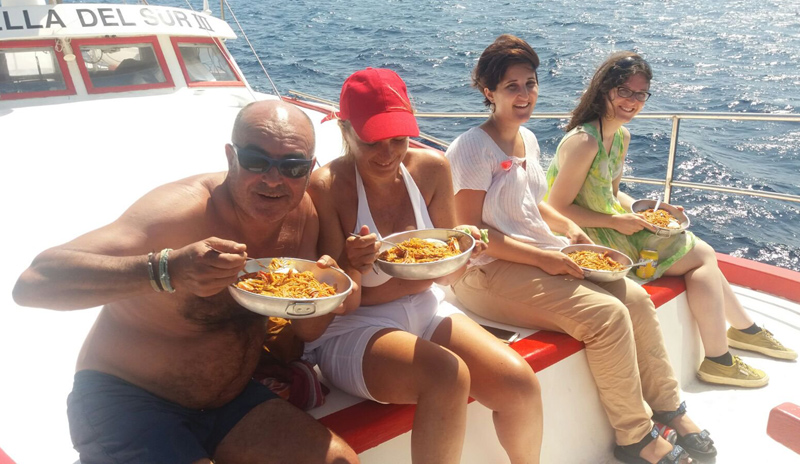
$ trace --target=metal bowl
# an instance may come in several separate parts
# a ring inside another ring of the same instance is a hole
[[[301,272],[310,270],[318,281],[326,283],[335,287],[337,292],[334,296],[306,299],[294,299],[260,295],[238,288],[233,284],[228,287],[230,293],[236,302],[250,311],[267,316],[295,319],[315,317],[327,314],[337,308],[352,290],[353,286],[352,280],[341,269],[331,268],[325,269],[318,267],[315,261],[292,258],[277,258],[287,260],[289,267]],[[268,267],[273,258],[262,258],[248,261],[244,269],[239,273],[239,277],[251,272],[256,272]]]
[[[603,253],[607,252],[610,258],[624,266],[624,270],[614,271],[609,271],[597,270],[581,267],[584,273],[584,277],[589,280],[597,282],[610,282],[624,278],[630,270],[633,265],[633,261],[625,254],[619,251],[609,248],[597,245],[587,244],[574,244],[562,248],[560,252],[567,254],[577,251],[591,251],[599,253]]]
[[[388,241],[397,244],[412,238],[439,240],[446,243],[450,237],[458,237],[459,247],[462,251],[459,255],[428,263],[392,263],[378,259],[375,264],[378,268],[390,276],[408,280],[422,280],[435,279],[449,274],[457,270],[467,263],[474,247],[474,238],[470,235],[461,231],[449,229],[423,229],[396,233],[383,238]],[[394,246],[382,241],[379,253],[388,250]]]
[[[677,219],[680,225],[680,228],[665,228],[653,225],[656,230],[654,232],[657,236],[668,237],[679,234],[689,228],[690,221],[684,212],[673,206],[663,202],[659,206],[660,211],[662,209],[668,212]],[[654,208],[657,200],[644,199],[633,201],[631,208],[632,212],[636,213]]]

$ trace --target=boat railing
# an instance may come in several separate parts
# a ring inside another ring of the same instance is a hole
[[[784,121],[800,123],[800,114],[731,113],[705,112],[686,112],[674,113],[647,112],[638,114],[635,119],[653,119],[672,120],[670,143],[667,161],[666,177],[662,180],[652,178],[623,176],[622,181],[662,186],[664,189],[663,200],[669,202],[673,188],[686,188],[765,198],[800,203],[800,195],[746,189],[709,184],[682,181],[673,179],[675,157],[677,153],[680,124],[682,120],[715,120],[738,121]],[[471,113],[467,112],[422,112],[414,114],[418,118],[486,118],[488,113],[482,112]],[[300,98],[325,104],[334,107],[339,106],[335,102],[301,92],[290,90],[289,94]],[[531,119],[569,119],[571,113],[545,112],[532,113]],[[449,143],[435,137],[421,133],[420,138],[446,148]]]

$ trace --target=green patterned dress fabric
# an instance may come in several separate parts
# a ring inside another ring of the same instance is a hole
[[[582,186],[574,201],[575,204],[596,212],[612,215],[627,213],[615,196],[613,190],[613,180],[622,172],[623,166],[622,152],[623,134],[621,127],[616,133],[609,154],[604,148],[597,129],[590,124],[584,124],[568,132],[561,141],[546,174],[548,185],[548,197],[559,171],[559,152],[564,141],[576,134],[582,132],[588,133],[598,141],[598,151]],[[670,266],[686,254],[695,245],[696,237],[688,231],[669,237],[660,237],[647,230],[643,230],[632,235],[625,235],[611,228],[596,228],[586,227],[582,228],[596,244],[619,250],[635,261],[639,260],[639,252],[644,249],[657,250],[660,259],[654,276],[651,280],[660,277]],[[640,282],[632,270],[629,276]]]

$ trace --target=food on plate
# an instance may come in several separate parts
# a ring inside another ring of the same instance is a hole
[[[377,259],[391,263],[401,263],[405,264],[418,263],[425,263],[437,261],[461,254],[458,239],[455,237],[450,237],[447,243],[437,240],[429,240],[418,238],[411,238],[400,243],[396,246],[382,252]]]
[[[681,226],[678,220],[671,214],[667,211],[662,209],[655,211],[651,208],[639,213],[647,222],[654,225],[662,228],[675,229],[680,229]]]
[[[318,281],[312,272],[308,271],[300,272],[291,268],[291,261],[280,259],[272,259],[268,270],[262,270],[242,275],[236,285],[240,289],[253,293],[266,296],[295,299],[306,299],[328,297],[336,294],[336,288],[326,283]]]
[[[605,271],[621,271],[626,269],[625,266],[615,261],[608,256],[608,252],[601,253],[587,250],[568,252],[568,257],[581,267],[587,269]]]

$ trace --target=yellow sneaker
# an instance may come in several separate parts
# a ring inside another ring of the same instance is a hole
[[[704,359],[697,373],[697,377],[701,380],[711,383],[752,388],[759,387],[766,385],[769,379],[766,373],[758,369],[753,368],[745,363],[737,356],[733,356],[733,363],[730,367],[715,362],[708,359]]]
[[[797,353],[781,344],[778,340],[775,339],[772,333],[763,328],[758,333],[751,335],[734,328],[730,327],[727,332],[728,344],[732,347],[761,353],[776,358],[789,360],[793,360],[797,358]]]

